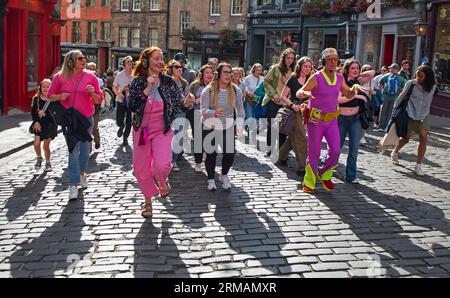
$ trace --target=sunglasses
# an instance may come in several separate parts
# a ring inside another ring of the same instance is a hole
[[[172,68],[179,69],[183,68],[182,67],[178,65],[174,65],[173,67],[172,65]]]
[[[223,71],[221,72],[227,75],[233,74],[232,73],[232,71]]]
[[[82,61],[86,59],[86,57],[82,56],[81,56],[77,57],[78,62],[79,61]]]

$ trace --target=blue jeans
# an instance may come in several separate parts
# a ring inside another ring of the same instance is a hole
[[[79,142],[75,146],[73,151],[69,155],[69,164],[68,168],[69,176],[69,185],[75,185],[80,183],[80,173],[87,171],[88,162],[90,154],[91,144],[90,142]],[[91,124],[88,129],[88,133],[92,134],[93,130],[93,118],[91,115],[88,119]],[[66,133],[64,130],[63,132],[64,136]]]
[[[361,128],[362,130],[359,114],[349,116],[339,116],[338,120],[340,132],[341,150],[344,144],[347,133],[349,137],[349,151],[347,160],[346,173],[346,179],[348,183],[356,179],[357,169],[357,160],[360,142],[361,136]]]
[[[253,106],[246,100],[244,103],[245,116],[245,120],[249,119],[250,118],[254,118],[254,115]]]

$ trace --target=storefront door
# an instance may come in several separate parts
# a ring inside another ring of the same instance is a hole
[[[384,52],[383,59],[383,64],[388,66],[392,64],[393,62],[394,49],[395,35],[393,34],[387,34],[385,35],[384,36],[384,47],[383,54]]]

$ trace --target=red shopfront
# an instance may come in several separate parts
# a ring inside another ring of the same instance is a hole
[[[4,21],[5,26],[4,35],[4,103],[3,110],[5,116],[11,108],[15,108],[25,111],[29,111],[31,107],[31,98],[36,93],[40,81],[50,76],[55,68],[60,65],[60,20],[54,18],[53,13],[58,0],[9,0],[6,5],[6,13]]]

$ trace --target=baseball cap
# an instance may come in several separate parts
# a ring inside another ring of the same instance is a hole
[[[185,63],[187,63],[187,58],[184,53],[178,52],[180,53],[178,53],[174,56],[174,60],[181,61]]]
[[[398,64],[396,63],[394,63],[390,65],[389,68],[390,69],[395,69],[399,70],[400,68]]]
[[[331,56],[335,56],[338,57],[338,53],[336,49],[334,48],[329,48],[325,49],[322,53],[322,59],[325,59]]]

